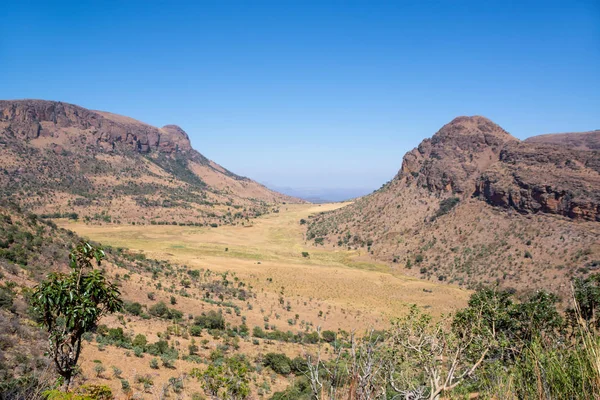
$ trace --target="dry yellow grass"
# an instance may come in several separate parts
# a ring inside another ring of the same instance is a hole
[[[349,329],[369,326],[384,327],[392,317],[402,315],[410,303],[429,308],[433,314],[447,313],[466,304],[469,292],[454,286],[437,284],[397,274],[389,266],[360,260],[361,250],[328,250],[305,243],[299,220],[313,213],[334,209],[345,205],[340,203],[323,205],[296,204],[282,206],[280,212],[267,215],[253,221],[252,226],[224,226],[217,228],[148,225],[144,226],[86,225],[82,223],[61,222],[62,226],[103,244],[143,251],[148,257],[167,260],[197,268],[208,268],[215,271],[235,271],[239,277],[270,298],[277,295],[284,286],[285,296],[300,304],[300,313],[315,316],[318,311],[314,308],[344,311],[322,325],[336,325],[329,328]],[[348,319],[348,313],[362,316],[358,322],[355,318]],[[311,255],[306,258],[301,255],[304,250]]]

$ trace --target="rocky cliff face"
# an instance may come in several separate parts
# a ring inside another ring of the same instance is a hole
[[[485,171],[477,180],[475,195],[492,205],[512,209],[525,214],[538,212],[562,215],[570,218],[594,221],[600,221],[600,151],[581,150],[579,146],[569,148],[564,144],[559,144],[530,141],[507,146],[501,151],[498,162]]]
[[[35,139],[39,137],[56,136],[66,129],[70,128],[86,132],[87,143],[95,145],[107,151],[120,147],[145,154],[154,151],[170,154],[181,152],[190,152],[192,148],[187,134],[180,128],[174,125],[168,125],[160,129],[132,119],[108,113],[90,110],[74,105],[65,103],[39,100],[22,100],[20,101],[0,101],[0,120],[7,123],[6,130],[18,138],[29,139]]]

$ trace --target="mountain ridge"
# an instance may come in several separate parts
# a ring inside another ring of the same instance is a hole
[[[305,202],[276,192],[248,178],[236,174],[210,160],[192,147],[187,133],[179,126],[171,124],[158,128],[132,118],[108,112],[89,110],[79,106],[63,102],[27,99],[23,100],[0,100],[0,152],[2,156],[0,181],[5,195],[13,197],[28,210],[46,214],[75,212],[99,222],[110,220],[135,223],[166,223],[203,224],[240,223],[244,220],[273,210],[272,205],[276,206],[286,202]]]

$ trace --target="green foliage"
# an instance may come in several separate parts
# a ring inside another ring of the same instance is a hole
[[[326,330],[321,333],[322,338],[325,342],[330,343],[334,342],[336,338],[336,333],[332,331],[328,330]]]
[[[456,197],[451,197],[441,201],[439,205],[439,208],[435,214],[432,218],[432,221],[446,214],[452,210],[460,201],[460,198]]]
[[[102,316],[123,309],[118,288],[107,280],[101,271],[93,269],[92,260],[99,264],[104,256],[104,252],[88,243],[82,242],[70,254],[70,261],[71,273],[67,274],[57,273],[51,273],[46,281],[41,282],[35,289],[32,299],[34,309],[41,317],[42,324],[49,333],[50,351],[58,373],[65,379],[65,383],[68,387],[78,361],[81,349],[81,340],[84,333],[93,330]]]
[[[191,371],[190,375],[200,380],[207,394],[216,398],[225,398],[233,400],[244,399],[250,395],[250,387],[249,383],[250,365],[247,359],[244,356],[238,355],[228,358],[226,358],[217,363],[210,364],[207,369],[203,372],[197,369]]]
[[[0,308],[9,309],[9,310],[12,308],[14,295],[10,289],[0,286]]]
[[[207,313],[203,313],[199,316],[194,319],[194,325],[203,328],[208,329],[212,329],[221,330],[225,329],[225,321],[223,315],[214,311],[215,310],[211,310]]]
[[[189,334],[192,336],[198,337],[202,335],[202,331],[203,329],[201,326],[193,325],[189,327]]]
[[[136,302],[125,302],[124,305],[124,310],[129,313],[133,315],[137,316],[141,315],[142,311],[143,311],[142,306],[140,303]]]
[[[292,385],[288,387],[283,391],[274,393],[270,400],[310,400],[314,399],[308,379],[304,377],[299,378],[294,380]]]
[[[563,325],[563,320],[556,308],[558,299],[555,295],[540,291],[534,294],[521,303],[514,303],[511,292],[489,288],[485,288],[471,295],[467,308],[457,312],[453,322],[453,327],[462,329],[473,324],[482,323],[486,330],[493,333],[494,339],[496,344],[493,350],[499,357],[512,359],[522,352],[524,347],[530,345],[535,338],[544,337],[553,337]]]
[[[137,334],[134,339],[133,338],[132,345],[135,347],[139,347],[143,349],[147,344],[147,339],[145,335],[141,334]]]
[[[162,301],[150,307],[148,311],[150,315],[162,318],[171,319],[180,319],[183,317],[183,313],[176,309],[168,308],[166,304]]]
[[[597,312],[600,306],[600,274],[593,274],[586,278],[576,277],[573,282],[574,296],[578,306],[581,317],[585,320],[588,326],[600,327],[600,319],[597,314]],[[575,310],[572,308],[568,310],[568,315],[573,324],[576,324]]]
[[[264,358],[263,365],[269,367],[278,374],[282,375],[286,375],[290,374],[292,370],[291,366],[292,360],[283,353],[267,353]]]
[[[127,393],[131,390],[131,386],[128,380],[124,379],[121,379],[121,387],[124,392]]]
[[[63,392],[56,390],[52,390],[44,392],[43,395],[47,400],[111,400],[114,398],[110,389],[110,388],[104,385],[83,385],[70,392]]]

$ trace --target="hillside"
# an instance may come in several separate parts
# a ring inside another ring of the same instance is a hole
[[[67,103],[40,100],[20,100],[16,101],[0,101],[0,184],[3,197],[9,197],[30,211],[40,214],[56,215],[75,214],[90,221],[126,223],[189,224],[234,224],[271,211],[278,204],[300,200],[272,191],[252,180],[235,174],[210,160],[192,148],[187,134],[179,126],[171,125],[157,128],[131,118],[110,113],[90,110]]]
[[[319,215],[309,221],[306,238],[318,246],[362,248],[365,256],[386,262],[399,271],[426,279],[453,282],[472,287],[479,283],[494,284],[522,290],[530,290],[544,287],[563,294],[567,291],[566,283],[572,275],[589,273],[600,265],[600,151],[580,143],[594,143],[595,132],[536,138],[521,142],[490,120],[477,116],[456,118],[404,156],[401,169],[395,177],[380,189],[344,208]]]
[[[575,148],[585,150],[600,150],[600,130],[593,130],[595,131],[566,133],[547,134],[531,137],[526,139],[525,142],[532,143],[541,143],[563,145],[571,148]]]

